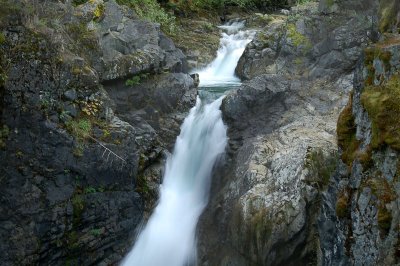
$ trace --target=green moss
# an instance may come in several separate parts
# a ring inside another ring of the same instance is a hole
[[[97,228],[90,230],[90,234],[96,237],[100,236],[102,234],[102,230],[100,229],[95,229]]]
[[[383,49],[378,45],[374,46],[372,46],[365,49],[364,52],[365,58],[364,63],[367,71],[367,75],[365,83],[367,86],[372,85],[374,84],[375,80],[376,79],[380,79],[380,83],[384,81],[384,75],[379,76],[381,77],[376,77],[376,70],[374,67],[374,60],[379,60],[383,63],[384,67],[384,72],[388,72],[391,70],[391,66],[390,61],[392,57],[392,56],[391,52]]]
[[[398,0],[387,0],[383,1],[380,1],[379,18],[379,29],[382,33],[390,31],[395,25],[397,22],[397,12],[399,8],[399,5]]]
[[[301,46],[307,51],[311,49],[312,45],[309,39],[305,36],[297,31],[296,26],[293,24],[288,24],[287,29],[288,37],[291,39],[294,46],[297,47]]]
[[[365,186],[369,187],[374,195],[378,198],[380,202],[385,203],[389,203],[396,199],[396,193],[393,187],[385,178],[373,177],[368,179],[367,180]]]
[[[390,230],[392,221],[392,215],[390,211],[382,204],[378,209],[378,213],[377,217],[378,225],[382,232],[386,234]]]
[[[76,231],[72,231],[67,234],[67,248],[70,250],[74,250],[78,248],[78,239],[79,241],[78,233]]]
[[[126,80],[125,85],[128,86],[132,87],[136,85],[140,84],[141,77],[139,76],[134,76],[131,78]]]
[[[131,8],[141,17],[150,21],[160,23],[161,27],[163,31],[169,33],[173,33],[177,30],[175,18],[174,16],[167,12],[165,10],[156,0],[117,0],[117,3],[120,4],[125,5]]]
[[[82,215],[85,208],[85,203],[83,197],[79,194],[75,193],[71,200],[73,208],[73,226],[74,228],[79,225],[82,219]]]
[[[325,189],[329,183],[330,177],[334,172],[337,166],[337,162],[338,156],[336,152],[326,153],[319,149],[313,150],[307,153],[306,158],[306,165],[310,172],[310,177],[307,178],[307,182],[311,183],[311,185],[316,184],[321,191]]]
[[[337,138],[339,146],[342,150],[341,160],[349,166],[353,165],[351,164],[357,156],[357,150],[359,146],[360,142],[356,138],[356,128],[352,111],[352,94],[350,94],[349,101],[347,105],[343,110],[340,115],[337,124]]]
[[[368,146],[364,151],[359,153],[358,156],[358,158],[362,166],[364,171],[372,167],[374,162],[373,161],[372,156],[372,152],[373,150],[371,146],[369,144]]]
[[[72,4],[75,6],[77,6],[83,4],[84,4],[90,0],[72,0]]]
[[[335,0],[326,0],[326,3],[329,8],[333,6],[335,2],[333,1]]]
[[[89,137],[91,133],[92,129],[92,124],[90,120],[85,118],[82,118],[78,120],[73,120],[69,121],[66,123],[66,127],[70,134],[77,138],[79,140],[83,140]]]
[[[10,132],[9,128],[5,125],[3,125],[3,126],[0,130],[0,149],[4,149],[6,146],[6,141],[8,138]]]
[[[105,10],[105,8],[104,4],[98,4],[95,9],[94,12],[94,18],[95,20],[99,20],[104,14]]]
[[[392,76],[385,84],[378,86],[367,86],[362,93],[361,97],[361,101],[366,110],[367,111],[372,123],[372,131],[371,148],[376,149],[384,145],[388,145],[394,149],[400,151],[400,116],[397,114],[400,114],[400,77],[398,74]]]
[[[4,44],[6,42],[6,38],[4,34],[1,32],[0,33],[0,45]]]
[[[75,145],[73,149],[73,155],[77,157],[82,157],[84,152],[84,144],[78,141]]]
[[[98,44],[98,40],[94,32],[88,29],[87,25],[85,23],[81,22],[79,23],[75,23],[67,24],[66,26],[66,30],[67,32],[70,36],[76,43],[76,49],[80,49],[85,48],[91,51],[97,51],[99,46]]]
[[[151,196],[151,191],[146,178],[143,174],[139,174],[136,179],[136,189],[135,189],[138,193],[142,194],[145,198],[150,198]]]
[[[339,196],[336,203],[336,213],[337,217],[341,218],[345,218],[348,214],[349,209],[348,206],[348,202],[349,198],[345,192],[342,192]]]
[[[259,254],[263,249],[271,236],[273,225],[267,214],[268,214],[268,210],[264,207],[258,210],[251,208],[252,215],[246,224],[246,229],[245,233],[246,245],[249,249],[249,253],[250,252],[254,254],[249,254],[253,260],[256,260],[262,256]],[[262,261],[258,261],[257,265],[262,265],[263,263]],[[273,222],[277,222],[276,220]]]

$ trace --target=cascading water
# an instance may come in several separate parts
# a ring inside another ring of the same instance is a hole
[[[225,25],[218,27],[228,32],[222,33],[222,37],[220,41],[220,47],[217,53],[216,59],[208,66],[205,69],[197,71],[200,77],[200,87],[223,87],[240,86],[240,79],[236,77],[234,73],[238,62],[245,49],[246,45],[251,41],[254,35],[254,31],[244,31],[240,29],[244,27],[244,22],[234,22],[227,25]]]
[[[196,256],[196,226],[200,215],[207,204],[211,174],[213,168],[219,157],[223,154],[227,142],[226,127],[223,123],[220,108],[223,97],[218,93],[204,94],[199,98],[182,125],[180,134],[177,139],[172,156],[167,161],[163,183],[160,188],[160,199],[158,204],[144,229],[139,235],[134,247],[121,264],[125,266],[179,266],[195,264]],[[208,86],[199,89],[206,92],[210,88],[216,88],[221,87],[224,92],[230,86],[240,84],[239,79],[234,76],[234,69],[249,40],[249,33],[238,31],[244,25],[239,23],[221,26],[229,34],[223,33],[217,58],[205,69],[199,73],[202,86]],[[207,103],[212,99],[212,103]]]

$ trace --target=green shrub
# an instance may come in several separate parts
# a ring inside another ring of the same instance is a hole
[[[100,229],[92,229],[91,231],[90,229],[90,234],[94,236],[100,236],[102,234],[102,230]]]
[[[141,80],[140,76],[135,76],[130,79],[126,80],[125,85],[128,86],[134,86],[140,84],[140,80]]]
[[[87,187],[86,189],[85,187],[84,193],[87,194],[96,193],[97,192],[95,188],[93,187]]]
[[[83,119],[76,120],[72,120],[67,122],[66,125],[68,131],[79,140],[82,140],[87,138],[90,136],[92,128],[92,124],[91,123],[88,119],[82,118]]]
[[[141,17],[153,22],[160,23],[162,30],[168,33],[175,33],[176,29],[175,17],[164,10],[156,0],[117,0],[117,3],[125,5],[131,8]]]

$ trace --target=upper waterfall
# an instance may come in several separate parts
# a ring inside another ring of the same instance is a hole
[[[205,68],[194,72],[198,72],[200,80],[200,86],[205,87],[210,86],[214,87],[219,86],[240,84],[240,79],[235,76],[235,69],[240,58],[244,51],[247,44],[251,41],[254,36],[254,31],[242,30],[244,26],[244,21],[240,22],[233,22],[218,27],[224,30],[220,42],[220,47],[217,53],[217,56],[214,61]]]

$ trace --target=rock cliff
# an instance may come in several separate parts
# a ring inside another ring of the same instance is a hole
[[[385,265],[397,263],[398,245],[397,182],[395,177],[398,170],[396,111],[397,75],[399,61],[397,48],[399,8],[396,1],[329,1],[311,2],[292,8],[288,16],[264,15],[266,26],[247,47],[235,72],[248,81],[225,98],[222,107],[225,121],[228,125],[230,141],[227,161],[214,182],[210,206],[204,215],[200,226],[201,244],[201,264],[206,265],[301,265],[316,264],[321,265],[376,264]],[[365,50],[367,65],[362,67],[360,61]],[[395,36],[385,37],[383,31],[395,31]],[[365,78],[371,84],[362,94]],[[366,173],[360,160],[372,167]],[[345,107],[354,86],[353,96]],[[369,44],[379,41],[374,47]],[[367,117],[373,115],[372,121]]]
[[[1,1],[0,46],[1,65],[0,102],[0,249],[2,265],[107,265],[117,263],[132,244],[136,228],[154,200],[161,173],[158,165],[175,138],[184,115],[195,101],[196,87],[187,72],[185,55],[160,30],[159,25],[139,19],[133,11],[112,1],[96,1],[76,5],[68,1]]]

